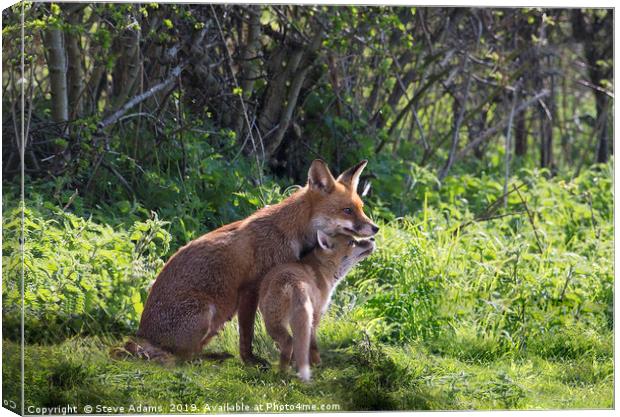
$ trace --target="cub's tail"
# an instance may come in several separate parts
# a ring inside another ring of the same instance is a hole
[[[125,344],[124,346],[111,349],[110,354],[114,359],[123,359],[131,357],[152,361],[166,365],[173,365],[176,361],[175,356],[171,353],[150,343],[147,340],[135,338],[130,338]]]

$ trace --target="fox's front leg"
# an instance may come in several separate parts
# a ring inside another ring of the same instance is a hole
[[[238,313],[240,351],[240,355],[243,362],[247,364],[258,364],[264,366],[269,366],[269,363],[265,360],[255,356],[252,351],[252,344],[254,332],[254,325],[258,302],[258,288],[251,286],[242,289],[239,294]]]

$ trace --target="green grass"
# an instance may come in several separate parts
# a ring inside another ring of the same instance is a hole
[[[319,341],[324,363],[314,373],[314,380],[308,384],[301,383],[292,373],[280,374],[276,369],[277,356],[273,345],[259,325],[255,349],[260,355],[270,359],[274,366],[270,371],[243,366],[237,356],[223,361],[199,360],[167,367],[135,359],[113,360],[108,355],[109,348],[120,345],[121,340],[110,337],[74,337],[54,345],[30,345],[26,347],[26,405],[47,406],[71,404],[82,410],[85,405],[122,406],[129,413],[131,404],[158,407],[165,412],[201,412],[222,411],[221,407],[245,404],[253,411],[262,404],[266,412],[268,404],[315,406],[336,407],[341,410],[430,410],[589,408],[611,408],[613,395],[613,364],[611,356],[611,335],[607,335],[607,350],[600,356],[585,356],[562,360],[556,360],[531,354],[516,358],[505,357],[483,362],[461,360],[453,355],[433,354],[423,344],[415,343],[393,346],[370,341],[359,326],[350,321],[329,319],[324,324]],[[4,398],[16,398],[18,385],[10,382],[18,380],[19,347],[15,342],[4,340],[4,360]],[[236,326],[231,322],[210,347],[209,351],[236,353]]]

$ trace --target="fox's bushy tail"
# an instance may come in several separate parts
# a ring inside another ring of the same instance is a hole
[[[150,343],[146,340],[137,338],[131,338],[121,347],[113,348],[110,353],[111,356],[116,359],[123,359],[131,357],[152,361],[166,365],[173,365],[176,361],[175,356],[171,353]]]

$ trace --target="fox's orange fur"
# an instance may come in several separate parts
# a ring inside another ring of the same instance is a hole
[[[317,365],[321,362],[316,339],[316,332],[321,318],[327,309],[333,292],[339,282],[353,266],[371,253],[375,247],[373,240],[366,239],[357,241],[346,235],[340,235],[332,239],[318,231],[318,246],[300,261],[277,266],[268,273],[263,280],[260,287],[259,307],[269,334],[277,343],[280,350],[280,370],[288,369],[293,353],[301,380],[310,380],[310,364]],[[292,331],[292,338],[288,330],[289,325]]]
[[[240,353],[243,362],[257,362],[252,353],[253,326],[258,302],[258,287],[263,276],[276,265],[298,260],[302,252],[315,247],[317,230],[332,235],[339,233],[361,236],[373,236],[379,228],[363,213],[363,204],[356,191],[359,176],[366,163],[362,162],[346,171],[336,181],[323,161],[315,160],[310,167],[307,185],[278,204],[263,208],[247,218],[221,227],[189,243],[177,251],[168,261],[153,284],[145,305],[138,332],[142,348],[153,355],[162,350],[183,357],[190,357],[200,352],[212,337],[237,313],[239,321]]]

